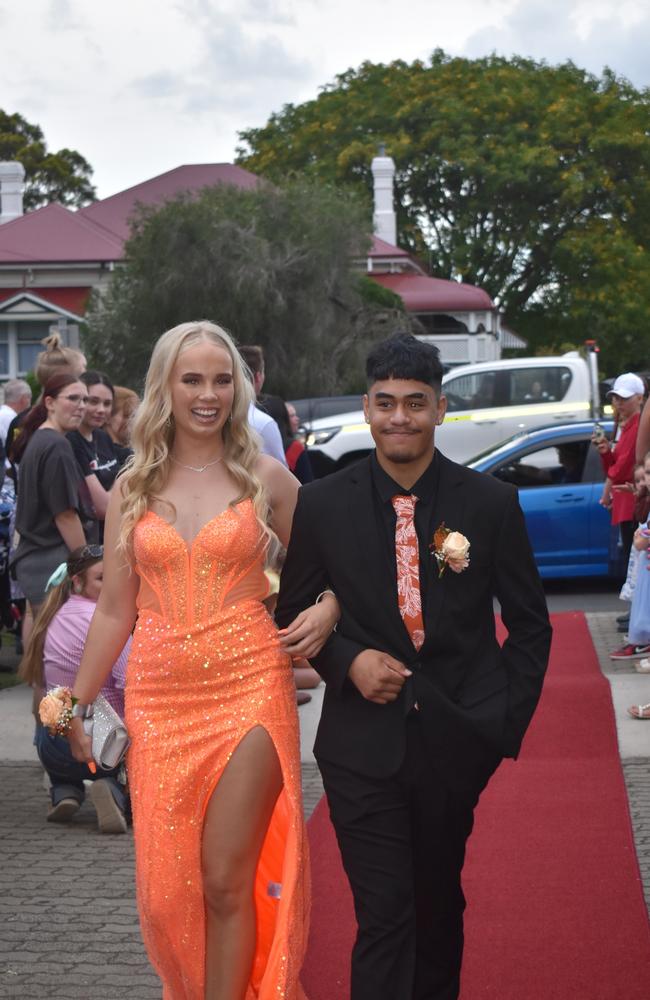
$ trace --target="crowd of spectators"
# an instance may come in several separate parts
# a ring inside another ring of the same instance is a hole
[[[608,394],[615,416],[615,432],[612,440],[595,435],[594,444],[600,453],[605,475],[602,503],[610,510],[613,524],[618,527],[624,555],[627,560],[627,576],[619,596],[630,604],[630,611],[618,618],[619,630],[625,633],[624,644],[610,654],[613,661],[630,660],[638,672],[650,674],[650,458],[650,397],[644,401],[646,388],[642,379],[633,373],[624,373],[617,378]],[[635,719],[650,720],[650,703],[631,706],[627,712]]]

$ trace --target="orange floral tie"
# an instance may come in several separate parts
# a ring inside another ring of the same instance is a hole
[[[414,521],[414,509],[418,498],[415,496],[395,495],[391,501],[397,517],[396,523],[395,546],[396,556],[398,600],[400,612],[406,628],[416,650],[420,649],[424,640],[424,630],[419,579],[419,547]]]

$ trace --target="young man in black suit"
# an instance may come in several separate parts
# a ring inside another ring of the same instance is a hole
[[[283,627],[324,589],[332,588],[342,608],[339,624],[313,663],[327,683],[315,748],[344,865],[353,891],[358,932],[352,955],[352,1000],[452,1000],[458,996],[463,943],[463,896],[460,879],[474,808],[483,788],[503,757],[516,757],[541,692],[551,635],[546,606],[515,488],[446,460],[434,447],[435,426],[443,422],[446,402],[441,392],[442,370],[437,349],[403,334],[376,345],[367,360],[368,392],[363,404],[377,450],[358,464],[300,489],[275,617]],[[497,596],[508,637],[501,648],[495,636],[493,598]]]

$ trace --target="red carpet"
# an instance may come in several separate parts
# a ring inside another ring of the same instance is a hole
[[[619,761],[609,685],[601,674],[583,614],[571,613],[554,615],[554,640],[550,668],[542,699],[519,760],[502,765],[480,801],[463,880],[468,904],[461,1000],[646,1000],[650,995],[650,928],[642,895],[623,778]],[[311,933],[303,981],[309,1000],[349,1000],[349,955],[354,933],[352,905],[324,800],[309,821],[314,889]]]

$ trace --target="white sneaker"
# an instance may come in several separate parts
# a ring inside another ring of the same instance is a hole
[[[640,660],[634,664],[635,670],[640,673],[646,673],[650,674],[650,658],[645,658]]]
[[[126,833],[127,827],[125,816],[113,796],[108,782],[103,779],[97,779],[92,784],[90,791],[90,798],[97,814],[99,832],[103,834],[121,834]]]

